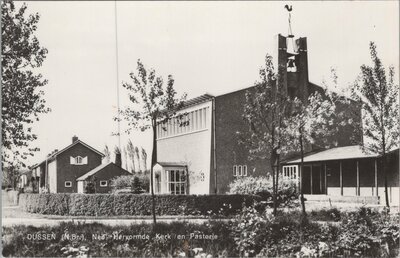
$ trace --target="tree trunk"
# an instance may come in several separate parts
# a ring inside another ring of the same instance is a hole
[[[302,212],[303,216],[307,216],[305,207],[305,203],[302,184],[303,177],[304,159],[304,152],[303,141],[301,133],[301,130],[299,130],[300,134],[299,140],[300,144],[301,157],[300,170],[300,180],[299,185],[301,204],[302,208]]]
[[[150,176],[151,184],[150,184],[152,200],[152,209],[153,219],[153,223],[156,224],[156,208],[155,210],[156,203],[154,191],[154,181],[153,177],[154,173],[153,168],[157,161],[157,152],[156,133],[156,121],[154,118],[152,122],[153,140],[152,138],[153,144],[151,161]]]
[[[278,193],[279,189],[278,187],[279,183],[280,167],[280,154],[277,154],[277,164],[276,168],[277,172],[276,179],[276,188],[275,186],[276,191],[275,196],[276,194],[276,200],[277,198],[276,203],[277,201],[276,207],[277,205],[276,209],[278,209],[279,205],[278,200]]]
[[[276,160],[275,149],[274,149],[272,154],[271,155],[271,161],[272,175],[273,185],[272,183],[273,189],[273,213],[275,217],[277,214],[277,202],[276,189],[276,185],[275,183],[276,179],[275,179],[277,175],[276,174],[276,169],[275,164]]]
[[[382,157],[382,170],[384,174],[384,179],[385,195],[385,199],[386,205],[389,209],[390,207],[389,203],[388,188],[387,176],[386,169],[386,154],[384,150]]]

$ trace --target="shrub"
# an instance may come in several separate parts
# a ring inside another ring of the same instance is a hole
[[[21,194],[21,200],[20,204],[23,210],[34,213],[63,215],[80,216],[101,216],[124,215],[151,215],[151,195],[123,194],[44,194]],[[156,195],[156,215],[231,215],[241,210],[243,204],[248,206],[253,204],[254,200],[258,201],[261,199],[257,196],[235,195]]]
[[[137,193],[148,192],[149,190],[149,176],[146,174],[140,173],[138,173],[134,175],[120,176],[113,179],[111,184],[114,192],[118,190],[127,188],[131,188],[131,189],[133,193]]]
[[[337,208],[333,208],[329,209],[324,209],[316,211],[316,210],[311,211],[310,215],[313,220],[324,221],[340,221],[341,217],[340,212]]]
[[[244,207],[242,211],[231,225],[232,234],[238,251],[241,256],[280,257],[305,256],[310,257],[319,256],[338,257],[353,257],[357,256],[368,257],[394,257],[398,256],[399,244],[399,215],[391,216],[386,213],[381,213],[363,208],[356,212],[341,214],[341,223],[337,224],[324,224],[314,223],[306,219],[302,218],[300,212],[281,213],[274,217],[264,212],[259,212],[253,207]]]
[[[65,215],[69,213],[69,209],[70,195],[68,194],[63,194],[20,194],[20,200],[19,205],[23,210],[28,212],[46,214],[61,215]]]
[[[273,196],[272,177],[243,177],[237,179],[229,185],[229,193],[234,194],[241,194],[258,195],[268,202],[272,203]],[[283,177],[280,177],[278,181],[278,191],[277,198],[278,204],[287,206],[294,204],[298,201],[299,194],[297,190],[296,180]]]

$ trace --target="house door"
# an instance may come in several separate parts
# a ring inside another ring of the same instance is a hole
[[[311,180],[312,186],[312,194],[322,194],[321,179],[321,166],[319,165],[313,165],[312,168],[312,182]]]
[[[305,165],[303,166],[303,170],[301,174],[302,176],[302,188],[303,194],[311,194],[311,166]]]
[[[322,176],[324,176],[320,173],[322,172],[321,167],[319,164],[315,164],[311,165],[304,165],[304,170],[302,174],[302,185],[303,193],[306,194],[322,194],[323,192],[323,183]]]

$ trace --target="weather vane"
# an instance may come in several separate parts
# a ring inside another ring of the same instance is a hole
[[[292,5],[288,6],[290,5],[285,5],[284,8],[287,9],[288,13],[289,13],[288,20],[289,24],[288,33],[288,38],[293,38],[294,36],[292,32],[291,23],[291,17]]]

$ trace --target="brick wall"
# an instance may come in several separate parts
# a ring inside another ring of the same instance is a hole
[[[93,169],[101,164],[102,157],[97,153],[91,150],[80,143],[79,143],[57,156],[57,192],[62,193],[77,193],[77,183],[76,179],[81,176]],[[70,156],[74,157],[79,156],[88,158],[88,164],[84,165],[74,165],[70,164]],[[72,187],[65,187],[65,181],[72,181]]]

